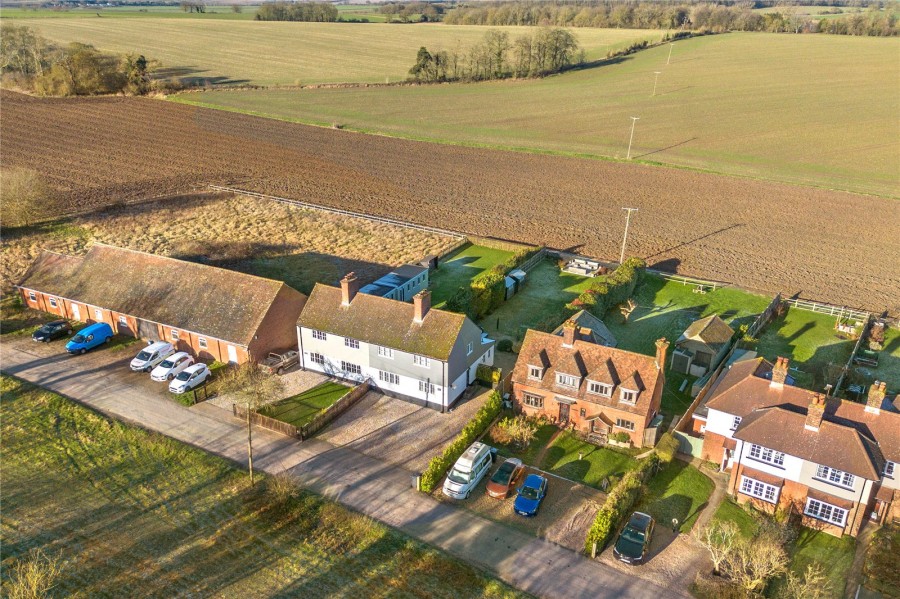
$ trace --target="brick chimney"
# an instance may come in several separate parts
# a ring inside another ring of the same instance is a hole
[[[788,373],[789,362],[788,358],[778,357],[774,366],[773,366],[770,386],[782,386],[785,384]]]
[[[350,272],[340,281],[342,294],[342,306],[349,306],[351,302],[359,290],[359,282],[354,272]]]
[[[819,430],[823,419],[826,402],[826,398],[823,394],[816,393],[813,397],[808,407],[808,411],[804,429],[816,432]]]
[[[416,294],[413,298],[414,310],[414,322],[418,323],[422,323],[425,317],[429,311],[431,306],[431,293],[429,290],[425,289]]]
[[[664,338],[660,338],[655,342],[656,350],[656,365],[659,370],[664,370],[667,351],[669,346],[669,342]]]
[[[577,336],[579,326],[574,320],[570,319],[563,324],[563,347],[572,347]]]
[[[886,395],[886,382],[880,382],[876,380],[869,388],[866,405],[865,412],[879,414],[882,405]]]

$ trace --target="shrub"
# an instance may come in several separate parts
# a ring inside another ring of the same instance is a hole
[[[625,432],[617,432],[610,435],[610,439],[616,442],[623,443],[627,443],[630,439],[630,435]]]
[[[655,449],[656,453],[663,464],[668,464],[674,459],[680,445],[679,441],[670,433],[663,434]]]
[[[499,393],[495,391],[490,396],[487,401],[479,410],[441,454],[432,458],[422,475],[420,481],[420,487],[424,492],[429,493],[433,491],[445,473],[465,451],[487,428],[494,419],[499,415],[502,405],[502,400]]]
[[[512,341],[509,339],[503,339],[498,342],[496,347],[498,351],[511,352],[512,350]]]
[[[479,382],[488,387],[492,387],[500,381],[501,375],[500,369],[484,364],[482,364],[477,367],[476,374],[476,378]]]
[[[528,446],[534,438],[540,423],[537,419],[527,417],[526,415],[519,415],[515,417],[508,417],[501,420],[491,429],[491,438],[496,442],[505,445],[512,445],[519,449],[522,449]]]

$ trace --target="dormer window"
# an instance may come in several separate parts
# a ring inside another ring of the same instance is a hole
[[[620,401],[624,403],[634,404],[636,401],[638,393],[637,391],[622,388],[620,391]]]
[[[574,376],[566,374],[558,373],[557,376],[557,384],[568,387],[573,387],[573,388],[578,386],[578,378]]]
[[[588,392],[594,394],[609,398],[612,394],[613,386],[609,384],[592,381],[589,381],[588,386]]]
[[[537,366],[529,365],[528,375],[528,379],[541,380],[543,375],[543,369]]]

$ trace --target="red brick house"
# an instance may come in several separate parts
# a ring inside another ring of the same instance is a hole
[[[295,325],[307,297],[283,283],[238,272],[96,243],[84,256],[73,256],[44,251],[33,263],[17,286],[26,306],[82,322],[107,322],[117,333],[152,340],[166,340],[204,360],[240,363],[264,358],[269,352],[296,347]]]
[[[659,411],[665,378],[663,370],[668,343],[663,338],[656,342],[657,356],[648,356],[593,343],[581,334],[576,323],[570,320],[565,323],[560,335],[530,330],[526,333],[512,376],[512,397],[518,409],[529,415],[542,415],[562,426],[569,426],[604,443],[611,434],[625,432],[635,446],[654,446],[656,441],[656,428],[651,426]]]

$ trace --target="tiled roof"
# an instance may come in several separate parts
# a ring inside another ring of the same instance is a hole
[[[686,329],[676,344],[684,340],[692,340],[699,341],[706,344],[711,347],[718,349],[729,342],[734,334],[734,330],[717,315],[714,314],[694,322]]]
[[[286,285],[282,282],[201,264],[95,243],[84,256],[77,257],[45,252],[40,255],[25,274],[19,285],[26,288],[107,309],[157,323],[243,345],[249,344],[277,295]]]
[[[563,346],[563,337],[550,333],[527,330],[512,376],[513,382],[582,401],[646,416],[650,411],[652,399],[657,385],[663,383],[662,373],[657,367],[654,357],[600,345],[576,339],[571,347]],[[616,385],[609,399],[587,391],[589,380],[607,383],[602,374],[598,374],[596,379],[591,377],[592,373],[605,373],[607,378],[613,378]],[[638,376],[640,392],[634,405],[620,401],[619,384],[624,385],[634,376]],[[573,369],[572,364],[580,365],[583,377],[577,390],[556,385],[556,372],[578,375]],[[542,350],[548,362],[541,381],[528,379],[528,366]]]
[[[824,418],[816,432],[806,428],[806,413],[797,410],[780,407],[769,407],[756,410],[742,419],[733,436],[742,441],[759,445],[818,464],[838,469],[871,480],[879,480],[883,470],[884,458],[875,441],[862,434],[854,427],[840,424]]]
[[[317,284],[311,293],[297,324],[301,326],[394,349],[446,361],[449,357],[467,317],[461,314],[432,308],[427,313],[421,323],[414,323],[414,304],[357,292],[348,306],[342,306],[342,293],[340,288]]]
[[[605,324],[598,318],[586,310],[581,310],[571,316],[568,320],[573,321],[577,324],[579,339],[607,346],[614,347],[618,344],[615,337]],[[565,323],[563,323],[553,331],[553,334],[562,335],[563,327]]]

